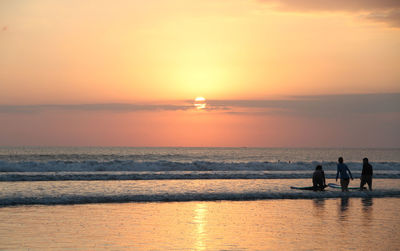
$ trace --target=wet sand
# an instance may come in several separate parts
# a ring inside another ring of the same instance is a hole
[[[168,249],[181,250],[342,250],[356,249],[365,250],[394,250],[400,248],[400,198],[342,198],[336,199],[293,200],[226,201],[208,202],[177,202],[98,204],[43,206],[24,206],[0,208],[0,249],[29,249],[33,250],[54,249],[109,249],[164,250]]]

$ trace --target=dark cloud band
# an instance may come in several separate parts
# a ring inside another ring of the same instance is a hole
[[[393,94],[365,94],[343,95],[328,95],[306,96],[301,96],[289,97],[285,99],[269,100],[215,100],[208,101],[210,106],[230,108],[230,112],[236,112],[234,108],[247,108],[252,110],[256,109],[262,113],[275,114],[283,114],[317,116],[323,116],[377,113],[400,113],[400,93],[395,93]]]
[[[234,114],[252,114],[256,113],[261,114],[281,114],[305,116],[335,116],[357,114],[398,113],[400,116],[400,93],[395,93],[391,94],[364,94],[342,95],[295,96],[279,99],[247,100],[207,100],[207,111],[219,111]],[[124,103],[82,104],[68,104],[24,105],[20,106],[16,105],[0,105],[0,113],[31,113],[45,111],[70,111],[93,112],[99,111],[116,112],[160,111],[178,111],[194,109],[193,101],[187,100],[185,101],[177,101],[181,105],[171,104],[132,104]]]
[[[0,112],[7,113],[30,113],[43,111],[54,110],[61,110],[84,111],[99,111],[122,112],[149,111],[171,111],[186,110],[194,107],[187,105],[172,105],[150,104],[139,104],[117,103],[101,103],[99,104],[55,104],[33,105],[0,105]]]
[[[367,12],[366,19],[369,20],[386,23],[390,26],[400,28],[400,0],[326,0],[260,0],[261,2],[274,4],[278,10],[283,11],[306,12],[336,12],[340,11],[345,12]]]

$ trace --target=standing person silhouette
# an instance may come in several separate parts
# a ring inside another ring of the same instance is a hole
[[[347,165],[343,163],[343,159],[344,158],[340,157],[338,159],[337,169],[336,180],[337,182],[339,175],[340,177],[340,182],[342,191],[348,191],[349,180],[351,177],[352,181],[353,179],[351,172],[347,166]]]
[[[360,190],[362,190],[364,185],[367,183],[370,191],[372,191],[372,180],[373,170],[371,165],[369,164],[368,159],[369,158],[364,158],[363,161],[363,168],[362,170],[360,186]]]

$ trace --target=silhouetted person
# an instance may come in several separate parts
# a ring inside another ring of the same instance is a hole
[[[348,191],[349,179],[350,177],[353,181],[353,178],[351,172],[347,166],[347,165],[343,163],[343,158],[339,156],[338,161],[337,167],[336,182],[338,178],[340,175],[340,183],[342,191]]]
[[[365,184],[367,183],[370,191],[372,191],[372,181],[373,169],[371,165],[369,164],[368,159],[369,158],[364,158],[363,161],[363,167],[361,176],[360,189],[362,190]]]
[[[314,191],[323,191],[326,186],[326,181],[324,172],[321,165],[317,165],[317,166],[313,174],[313,187]]]

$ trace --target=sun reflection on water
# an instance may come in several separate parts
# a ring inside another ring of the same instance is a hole
[[[206,218],[208,210],[206,204],[202,203],[198,203],[195,208],[194,211],[195,213],[193,223],[195,224],[196,228],[195,227],[196,231],[195,233],[196,235],[196,239],[194,247],[197,250],[206,250],[206,245],[204,240],[206,239],[207,235],[205,231],[205,226],[207,222]]]

